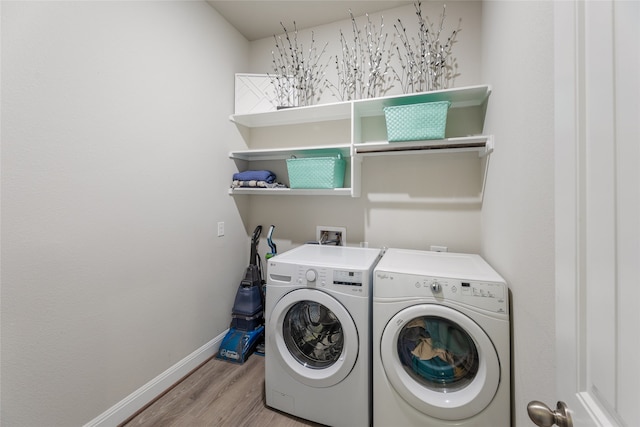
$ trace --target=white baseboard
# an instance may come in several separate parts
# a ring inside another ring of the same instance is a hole
[[[228,330],[227,330],[189,355],[131,394],[94,419],[85,424],[84,427],[115,427],[125,421],[168,389],[215,354],[218,350],[222,341]]]

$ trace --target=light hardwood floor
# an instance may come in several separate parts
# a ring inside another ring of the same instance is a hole
[[[119,427],[151,426],[156,427],[198,427],[202,426],[239,427],[265,426],[278,427],[320,426],[320,425],[276,411],[266,407],[264,397],[264,358],[253,353],[242,366],[213,358],[209,360],[145,409]]]

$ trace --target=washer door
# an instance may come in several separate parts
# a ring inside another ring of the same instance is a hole
[[[276,358],[290,375],[302,383],[314,387],[330,387],[342,381],[352,370],[358,356],[358,345],[359,341],[357,329],[353,320],[344,306],[331,296],[321,291],[306,288],[292,291],[279,300],[274,307],[269,323],[269,339],[273,340],[274,353],[267,356]]]
[[[490,339],[481,327],[468,317],[456,310],[441,305],[422,304],[403,309],[390,320],[383,331],[380,345],[382,364],[387,377],[398,394],[413,407],[426,415],[445,420],[463,420],[480,413],[494,398],[500,382],[500,367],[498,355]]]

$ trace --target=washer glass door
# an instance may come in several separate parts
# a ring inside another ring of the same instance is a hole
[[[330,387],[342,381],[352,369],[357,359],[359,342],[356,326],[348,312],[337,300],[324,292],[311,289],[299,289],[286,294],[274,307],[269,324],[276,350],[274,356],[291,375],[304,384],[315,387]]]
[[[427,415],[446,420],[460,420],[472,417],[483,410],[491,402],[497,391],[500,380],[500,366],[496,350],[486,333],[473,320],[456,310],[441,305],[421,304],[404,309],[395,315],[384,329],[381,342],[381,357],[385,372],[395,390],[412,406]]]

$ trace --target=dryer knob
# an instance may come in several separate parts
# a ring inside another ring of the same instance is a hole
[[[442,290],[441,284],[436,281],[433,281],[431,285],[431,289],[433,293],[440,293]]]
[[[306,275],[306,277],[307,281],[312,282],[316,281],[317,275],[315,271],[313,270],[307,270]]]

